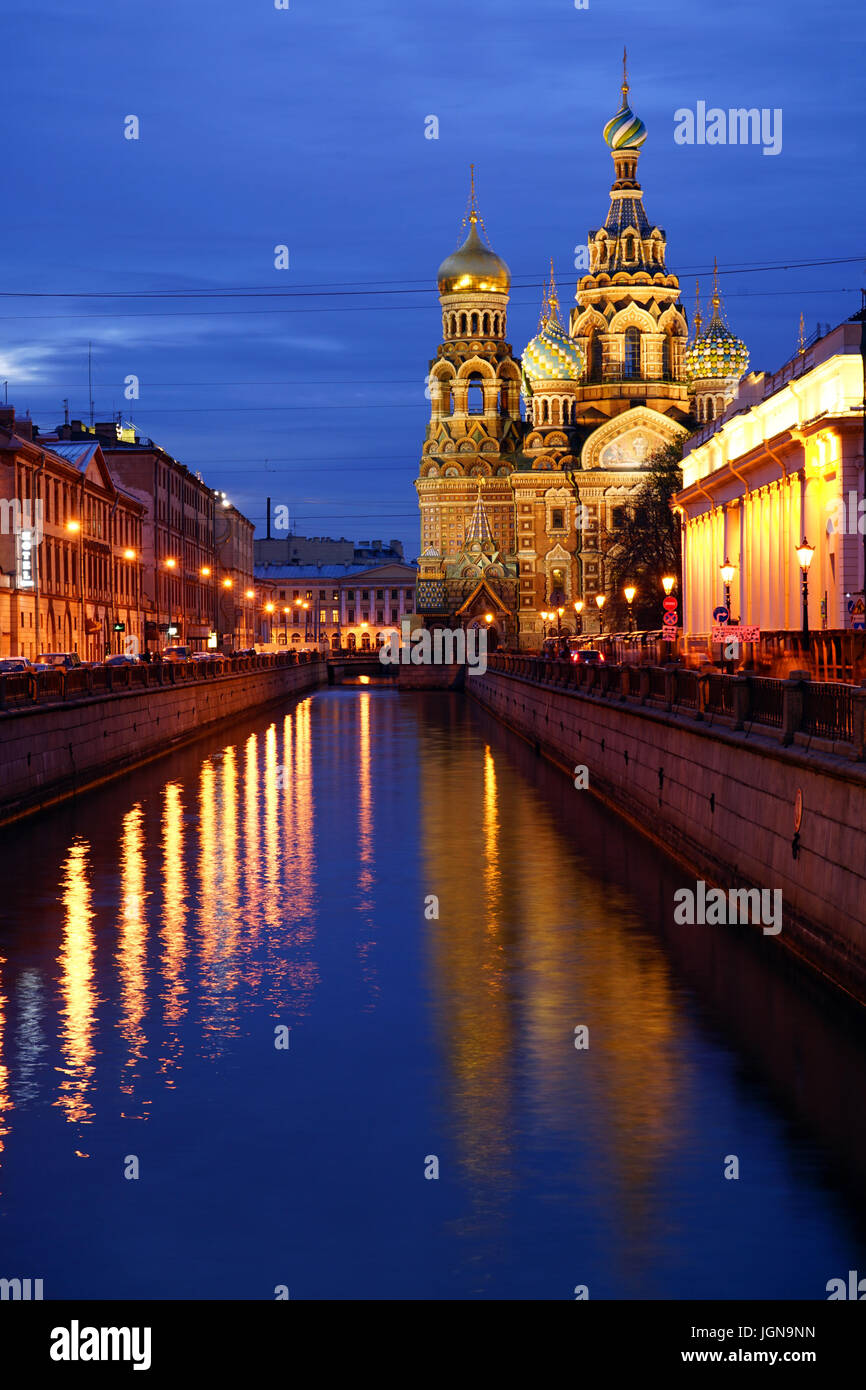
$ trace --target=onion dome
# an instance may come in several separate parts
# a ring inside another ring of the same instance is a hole
[[[469,293],[477,292],[507,294],[510,288],[511,279],[508,265],[488,247],[483,244],[478,231],[478,224],[483,225],[475,203],[474,170],[472,165],[472,173],[469,218],[469,232],[461,246],[441,263],[438,273],[438,285],[440,294]]]
[[[545,291],[538,333],[527,346],[522,355],[522,370],[524,381],[531,387],[545,381],[577,380],[584,374],[585,368],[584,356],[577,344],[567,337],[558,315],[559,304],[551,266],[551,278],[549,290]]]
[[[721,311],[721,301],[718,289],[717,267],[714,267],[714,292],[712,298],[713,313],[707,328],[702,332],[700,314],[696,315],[696,337],[685,353],[685,366],[687,381],[692,382],[718,378],[740,378],[749,366],[749,353],[746,344],[733,334],[724,322]]]
[[[624,50],[623,61],[623,81],[621,89],[622,95],[621,105],[615,114],[606,124],[603,130],[603,137],[612,151],[638,151],[648,137],[645,125],[630,109],[627,98],[629,89],[626,70],[626,55]]]

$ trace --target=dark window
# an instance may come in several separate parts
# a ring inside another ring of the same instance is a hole
[[[376,596],[377,600],[384,600],[384,590],[378,589],[376,592]]]
[[[365,602],[369,600],[369,590],[361,590],[361,599]]]
[[[635,327],[628,327],[625,332],[624,376],[628,379],[638,378],[640,374],[640,330]]]
[[[564,510],[560,508],[554,508],[552,511],[552,528],[555,529],[560,530],[564,529]]]
[[[620,529],[626,524],[628,517],[627,510],[623,507],[614,507],[612,511],[612,525],[614,529]]]

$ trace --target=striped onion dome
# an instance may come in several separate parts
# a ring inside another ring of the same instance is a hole
[[[639,150],[647,138],[647,131],[643,121],[634,115],[624,97],[621,107],[606,124],[603,130],[603,137],[612,151],[629,150]]]
[[[698,333],[693,343],[686,349],[685,356],[686,379],[691,382],[717,378],[734,377],[738,379],[745,373],[749,364],[749,354],[747,346],[728,329],[720,315],[716,295],[713,304],[713,315],[706,330]]]
[[[585,372],[584,357],[579,347],[567,337],[554,312],[549,312],[539,332],[526,347],[522,356],[522,370],[524,378],[532,386],[551,380],[578,380]]]

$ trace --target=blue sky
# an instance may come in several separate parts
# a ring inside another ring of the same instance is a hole
[[[5,114],[0,375],[16,408],[47,428],[59,423],[65,396],[75,417],[88,418],[87,353],[92,342],[96,419],[119,410],[263,525],[266,495],[289,506],[300,533],[402,539],[413,556],[419,547],[414,480],[428,412],[424,377],[441,335],[435,269],[457,242],[473,160],[487,233],[516,280],[509,315],[509,337],[518,353],[537,327],[541,277],[552,254],[566,308],[574,293],[574,248],[605,216],[613,167],[600,130],[618,104],[622,45],[628,43],[632,106],[649,128],[639,168],[649,217],[668,232],[668,266],[680,275],[691,315],[696,271],[707,293],[713,256],[718,255],[729,322],[750,346],[753,367],[775,368],[795,350],[801,309],[809,332],[858,309],[865,268],[860,6],[842,2],[828,10],[797,0],[719,6],[591,0],[584,11],[568,0],[438,0],[436,6],[395,0],[293,0],[284,12],[267,0],[131,0],[3,5]],[[673,139],[675,109],[706,104],[783,109],[783,151],[766,157],[758,146],[678,146]],[[863,261],[769,271],[745,266],[861,255]],[[139,402],[125,403],[122,382],[132,372],[142,381]],[[289,246],[290,269],[274,269],[275,245]],[[124,140],[124,118],[140,120],[140,140]],[[423,137],[428,115],[439,117],[439,140]]]

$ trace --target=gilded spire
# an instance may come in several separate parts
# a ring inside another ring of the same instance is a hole
[[[624,45],[623,54],[623,78],[621,87],[622,99],[622,103],[623,107],[627,106],[627,102],[629,87],[627,73],[627,51]]]
[[[551,256],[550,265],[550,279],[547,300],[549,315],[558,321],[559,317],[559,302],[554,273],[553,260]]]
[[[475,180],[474,163],[470,163],[470,191],[469,218],[470,222],[474,223],[478,221],[478,215],[475,184]]]
[[[713,293],[712,297],[713,317],[719,317],[720,297],[718,283],[718,273],[717,258],[714,256],[713,279]]]

